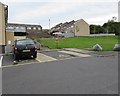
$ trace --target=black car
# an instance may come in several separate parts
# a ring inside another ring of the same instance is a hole
[[[19,60],[21,58],[19,57],[28,56],[26,57],[30,56],[29,57],[33,56],[33,58],[37,58],[37,49],[33,40],[29,39],[22,39],[18,40],[15,40],[14,49],[14,58],[15,60]]]

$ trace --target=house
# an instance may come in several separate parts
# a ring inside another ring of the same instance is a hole
[[[75,36],[90,36],[90,32],[89,25],[87,22],[82,19],[78,20],[75,22]]]
[[[24,24],[10,23],[8,23],[6,29],[7,33],[6,31],[7,35],[6,33],[7,42],[10,42],[10,40],[13,44],[14,40],[19,39],[32,38],[33,39],[37,37],[42,31],[42,27],[39,25]]]
[[[82,19],[75,21],[73,20],[69,22],[61,23],[60,23],[52,28],[51,29],[51,33],[60,32],[62,32],[64,36],[64,37],[68,37],[81,36],[89,36],[90,35],[89,24],[85,21]]]
[[[3,5],[0,1],[0,54],[5,53],[6,45],[10,45],[14,43],[14,40],[18,39],[29,38],[34,39],[38,37],[42,34],[44,33],[42,33],[42,29],[41,25],[24,24],[11,23],[7,23],[8,19],[8,6],[4,4]]]

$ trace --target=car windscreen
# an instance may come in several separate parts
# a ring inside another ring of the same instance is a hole
[[[31,40],[19,40],[19,42],[18,40],[16,44],[19,45],[33,45],[35,43]]]

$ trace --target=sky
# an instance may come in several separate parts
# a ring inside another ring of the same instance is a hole
[[[114,16],[118,18],[118,1],[120,1],[120,0],[0,0],[0,2],[4,3],[4,4],[8,5],[8,22],[11,23],[31,24],[33,24],[42,25],[43,29],[49,29],[49,22],[50,24],[50,28],[60,23],[71,22],[69,21],[83,19],[89,24],[102,25],[109,20],[111,20]]]

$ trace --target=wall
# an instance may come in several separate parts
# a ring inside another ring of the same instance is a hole
[[[6,32],[6,42],[7,46],[10,40],[12,45],[13,43],[14,45],[14,32]]]
[[[64,37],[74,37],[74,33],[64,33]]]
[[[4,10],[4,6],[0,1],[0,53],[4,53],[5,51],[5,47],[4,49],[5,43],[5,15]]]
[[[26,39],[26,36],[14,36],[14,40],[25,39]]]
[[[80,20],[78,20],[75,24],[75,36],[89,36],[90,34],[89,24],[87,23],[82,19]]]

